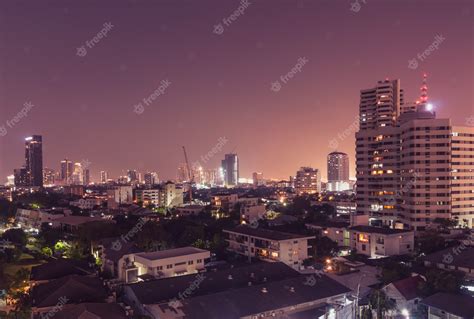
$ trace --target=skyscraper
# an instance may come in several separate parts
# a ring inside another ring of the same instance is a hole
[[[102,184],[106,184],[108,180],[108,172],[106,171],[101,171],[100,174],[100,181]]]
[[[253,182],[254,186],[259,186],[264,185],[263,173],[259,172],[254,172],[253,175]]]
[[[28,186],[35,186],[39,187],[43,186],[43,170],[42,147],[42,136],[38,135],[35,135],[25,138],[25,166],[27,173]]]
[[[135,170],[128,170],[127,173],[127,178],[128,182],[133,184],[138,183],[139,183],[139,175],[137,171]]]
[[[237,154],[231,153],[229,154],[225,154],[225,158],[223,159],[221,163],[223,171],[224,179],[224,185],[227,187],[233,187],[238,185],[239,175],[239,163]]]
[[[88,168],[84,168],[86,169],[83,169],[82,173],[83,179],[83,185],[89,185],[90,183],[90,170]]]
[[[29,186],[28,177],[28,173],[26,168],[24,167],[18,169],[14,169],[14,183],[16,187],[24,187]]]
[[[71,183],[71,177],[73,173],[74,169],[74,165],[72,161],[67,160],[69,159],[65,159],[61,161],[60,166],[61,167],[60,172],[60,179],[61,179],[63,183],[67,185]]]
[[[298,195],[307,194],[313,194],[321,192],[321,181],[320,170],[309,167],[302,167],[297,171],[294,183],[296,191]]]
[[[337,152],[333,152],[328,155],[327,160],[328,181],[327,188],[328,191],[342,191],[350,189],[349,180],[349,159],[347,153]]]
[[[144,174],[144,179],[145,185],[150,186],[152,186],[159,183],[158,174],[155,172],[148,172]]]
[[[386,117],[378,118],[386,114],[370,118],[372,123],[380,123],[377,125],[363,126],[361,113],[361,129],[356,133],[357,203],[357,214],[369,215],[371,222],[396,227],[410,228],[419,231],[436,226],[436,221],[449,219],[457,221],[461,225],[472,227],[474,220],[474,198],[470,195],[474,186],[472,178],[474,171],[474,128],[452,126],[450,119],[437,119],[428,100],[426,80],[425,76],[422,87],[420,99],[415,103],[416,107],[391,104],[386,106],[396,111],[399,115],[389,123],[383,122]],[[361,91],[361,110],[363,102],[365,91]]]

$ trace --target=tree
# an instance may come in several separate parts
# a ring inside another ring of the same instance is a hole
[[[375,310],[377,314],[377,318],[386,318],[388,317],[384,315],[391,310],[394,310],[396,307],[396,303],[393,299],[388,298],[384,292],[380,290],[373,290],[369,297],[369,304],[371,309]]]
[[[4,240],[6,240],[16,245],[24,247],[27,243],[27,237],[25,233],[22,229],[9,229],[3,233],[2,238]]]
[[[440,269],[430,269],[426,274],[426,282],[423,283],[420,288],[422,295],[428,296],[434,294],[438,292],[457,293],[459,291],[462,284],[464,280],[464,273],[460,272],[445,271]]]
[[[319,238],[314,246],[315,248],[315,256],[320,257],[324,257],[331,256],[337,251],[338,245],[338,244],[327,237],[323,237]]]
[[[381,267],[382,269],[381,275],[380,278],[383,283],[386,284],[408,277],[410,274],[410,269],[405,265],[401,263],[394,261],[390,261]]]

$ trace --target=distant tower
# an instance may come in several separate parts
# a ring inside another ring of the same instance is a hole
[[[25,167],[27,171],[27,180],[28,186],[43,186],[43,169],[42,146],[42,136],[38,135],[34,135],[29,137],[25,138]]]
[[[233,187],[238,185],[239,175],[239,162],[237,154],[233,153],[228,153],[230,154],[225,154],[225,157],[223,161],[222,159],[221,166],[223,171],[224,179],[224,185],[226,186]]]

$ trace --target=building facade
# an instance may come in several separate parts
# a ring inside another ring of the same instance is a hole
[[[320,170],[309,167],[302,167],[297,171],[294,183],[296,191],[298,195],[305,194],[313,194],[321,192],[321,179]]]
[[[29,137],[25,138],[25,166],[27,173],[28,186],[37,187],[43,187],[43,167],[42,144],[42,136],[38,135],[34,135]]]
[[[239,162],[237,154],[231,153],[229,154],[225,154],[225,157],[223,161],[222,159],[222,167],[224,178],[224,185],[227,187],[234,187],[238,185],[239,177]]]
[[[439,220],[454,219],[461,226],[473,227],[474,211],[473,175],[474,171],[474,127],[454,127],[449,119],[438,119],[431,106],[427,101],[426,83],[422,85],[421,99],[417,102],[415,111],[411,108],[400,108],[404,105],[398,80],[378,82],[384,87],[373,90],[369,98],[367,90],[361,91],[361,107],[360,129],[356,134],[357,214],[369,216],[372,224],[381,224],[399,228],[406,228],[422,231],[435,226]],[[368,107],[370,100],[376,109],[383,108],[379,113]],[[392,114],[392,120],[387,120],[388,114]]]
[[[336,192],[347,190],[351,188],[349,182],[349,158],[346,153],[338,152],[333,152],[328,155],[327,160],[328,180],[327,187],[327,191]]]

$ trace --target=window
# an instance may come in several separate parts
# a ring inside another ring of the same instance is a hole
[[[197,263],[202,263],[202,259],[197,259]]]
[[[163,270],[163,266],[158,266],[157,269],[158,270],[160,271]]]
[[[366,250],[366,246],[364,243],[362,246],[362,250],[365,251]]]
[[[173,266],[174,265],[170,264],[166,266],[167,269],[171,269]]]
[[[176,263],[175,266],[179,266],[184,265],[187,263],[185,262],[179,262],[181,263]]]
[[[194,263],[193,259],[192,261],[191,259],[189,262],[188,260],[188,265],[193,265]]]

